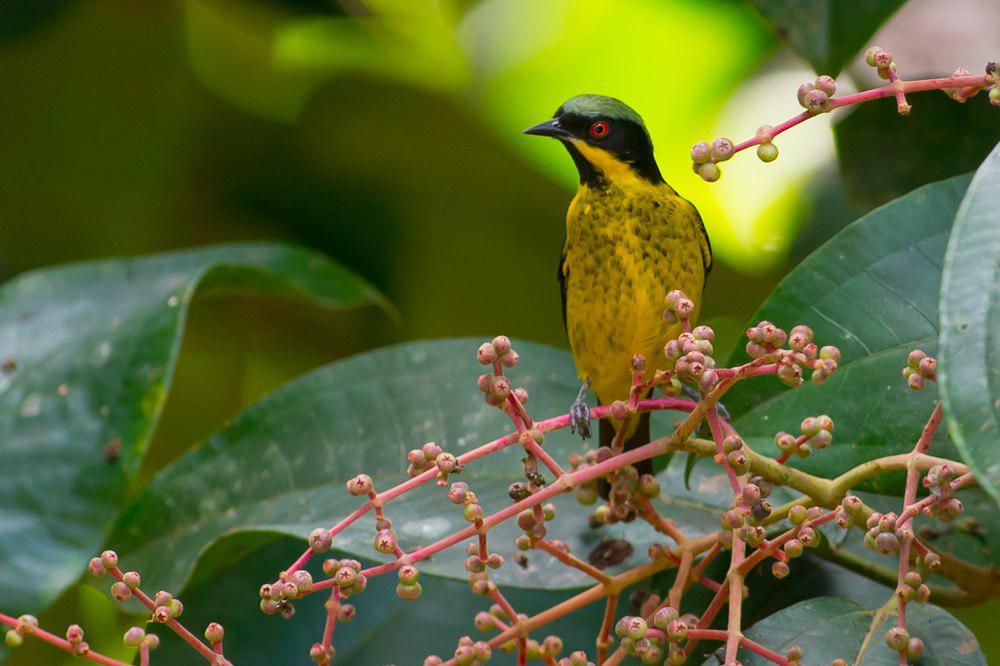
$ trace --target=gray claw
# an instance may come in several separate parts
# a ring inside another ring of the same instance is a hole
[[[579,435],[585,440],[589,439],[591,435],[590,420],[590,413],[589,408],[584,400],[578,399],[572,405],[569,411],[571,432]]]

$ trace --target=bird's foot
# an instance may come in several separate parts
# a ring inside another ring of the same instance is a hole
[[[589,439],[591,435],[590,420],[590,410],[586,403],[586,399],[590,384],[589,379],[583,383],[576,399],[572,404],[569,410],[571,432],[579,435],[584,440]]]
[[[682,385],[681,392],[696,402],[699,402],[704,398],[699,391],[690,385],[685,384]],[[724,420],[728,422],[731,421],[731,415],[722,403],[716,403],[715,408],[718,415]]]

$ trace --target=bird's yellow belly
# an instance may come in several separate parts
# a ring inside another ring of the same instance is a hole
[[[675,289],[683,290],[696,304],[696,318],[705,279],[702,252],[697,232],[682,219],[672,224],[662,219],[662,207],[627,206],[623,216],[615,218],[614,209],[577,202],[572,208],[565,252],[564,266],[566,285],[566,319],[568,335],[577,368],[582,379],[590,379],[592,389],[604,404],[627,397],[631,380],[631,358],[640,353],[647,359],[647,374],[661,365],[664,342],[680,334],[680,325],[666,323],[662,317],[667,293]]]

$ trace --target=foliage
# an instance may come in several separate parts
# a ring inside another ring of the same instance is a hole
[[[338,662],[416,661],[413,636],[427,637],[426,653],[512,652],[586,664],[573,649],[617,664],[626,654],[688,663],[986,663],[991,635],[976,636],[940,606],[960,606],[996,599],[1000,564],[996,438],[997,146],[985,93],[962,108],[937,92],[917,98],[912,118],[907,93],[941,89],[960,102],[991,86],[1000,104],[995,68],[948,78],[899,81],[891,55],[875,48],[866,55],[888,84],[833,98],[837,82],[822,76],[799,90],[805,110],[741,143],[695,145],[695,172],[709,182],[719,176],[717,163],[753,146],[768,163],[777,153],[774,136],[827,111],[864,103],[835,127],[844,190],[866,205],[898,197],[855,221],[787,274],[747,322],[747,333],[719,367],[701,366],[687,346],[711,359],[777,278],[751,278],[732,269],[759,270],[781,260],[784,237],[809,213],[797,193],[812,173],[771,180],[749,202],[773,213],[768,244],[744,237],[719,217],[727,186],[705,186],[688,167],[682,145],[707,134],[735,88],[761,65],[772,42],[752,17],[755,9],[819,74],[837,74],[903,2],[320,2],[309,0],[189,0],[179,9],[132,20],[93,2],[0,9],[0,60],[11,67],[12,155],[23,166],[0,185],[8,226],[4,271],[75,257],[251,235],[293,236],[331,253],[388,289],[407,328],[359,327],[348,310],[392,308],[370,285],[321,254],[283,244],[226,245],[30,271],[0,287],[0,618],[10,647],[40,638],[48,652],[21,651],[20,664],[49,658],[53,649],[104,663],[277,663],[312,656],[323,664],[336,646]],[[654,441],[626,457],[584,448],[568,432],[565,411],[578,386],[566,351],[519,339],[560,339],[553,293],[539,288],[564,193],[539,175],[563,177],[563,157],[514,141],[559,99],[595,86],[642,106],[666,174],[700,204],[721,259],[709,287],[728,318],[673,342],[683,353],[645,360],[668,396],[594,408],[594,418],[654,410]],[[517,322],[514,360],[503,336],[479,349],[498,359],[480,379],[470,355],[480,337],[403,342],[324,365],[257,399],[263,390],[312,366],[295,348],[279,349],[266,363],[282,371],[229,402],[216,392],[218,378],[235,374],[223,358],[196,349],[197,338],[225,338],[232,347],[269,332],[278,317],[325,309],[329,315],[307,322],[312,346],[339,329],[350,340],[321,359],[420,334],[465,334]],[[78,599],[88,600],[87,631],[46,632]],[[810,243],[844,226],[845,212],[813,211]],[[95,600],[90,574],[111,576],[122,617]],[[656,455],[670,461],[654,478],[633,478],[625,463]],[[673,378],[702,389],[701,403],[674,396]],[[597,475],[617,484],[608,504],[594,496]],[[95,67],[46,55],[83,48]],[[141,625],[108,650],[114,622]],[[493,633],[479,641],[456,639],[481,624]],[[732,414],[731,426],[714,416],[720,399]],[[369,583],[337,584],[359,570]]]

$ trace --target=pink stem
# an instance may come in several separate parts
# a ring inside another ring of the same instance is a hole
[[[724,436],[722,431],[721,420],[716,410],[713,408],[706,411],[706,418],[708,421],[713,438],[715,440],[717,451],[723,458],[723,465],[726,471],[734,495],[738,495],[741,491],[741,487],[739,481],[726,456],[723,449],[723,442]]]
[[[830,99],[825,112],[873,100],[915,92],[968,87],[972,89],[980,89],[990,86],[993,82],[989,74],[981,75],[936,78],[911,81],[898,80],[885,86],[835,98]],[[769,132],[769,140],[812,117],[819,114],[805,111],[773,127]],[[735,145],[733,154],[764,142],[762,137],[757,136]]]
[[[413,489],[436,479],[437,471],[434,467],[406,481],[377,495],[377,500],[382,506]],[[518,443],[518,435],[515,431],[459,456],[457,461],[464,465],[512,445]],[[667,397],[640,400],[637,406],[638,412],[665,410],[691,411],[696,408],[698,403],[685,399]],[[355,522],[373,508],[374,503],[370,500],[329,529],[331,535],[335,536]],[[549,432],[568,427],[571,420],[568,413],[536,423],[535,427],[543,432]],[[286,571],[289,575],[305,566],[315,553],[312,549],[306,549]],[[609,417],[610,407],[605,405],[596,407],[590,410],[591,419],[596,420]]]
[[[78,655],[74,652],[73,647],[67,640],[55,635],[40,628],[32,628],[30,634],[26,633],[26,635],[31,635],[58,648],[87,660],[109,666],[130,666],[124,662],[116,660],[93,651],[89,651],[85,654]],[[0,613],[0,623],[16,628],[19,624],[16,618]]]
[[[211,648],[201,641],[174,618],[170,616],[165,624],[210,663],[214,663],[217,655]],[[155,612],[157,607],[154,601],[137,587],[132,589],[133,596],[150,610]],[[118,567],[112,567],[107,571],[117,581],[121,582],[124,576]]]

